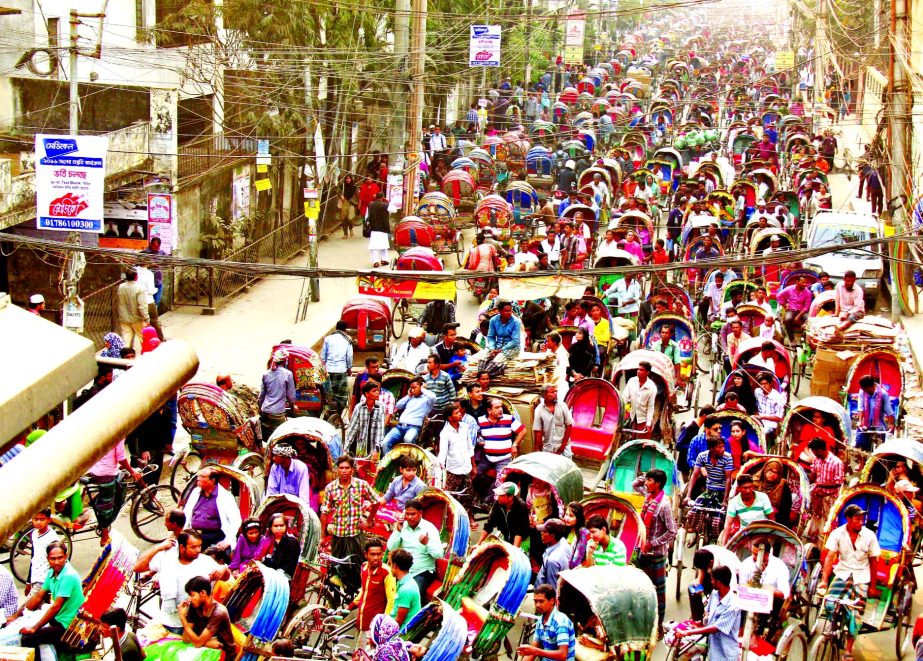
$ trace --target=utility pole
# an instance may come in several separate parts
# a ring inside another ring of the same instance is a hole
[[[524,81],[527,91],[531,81],[532,70],[531,63],[531,44],[532,22],[532,8],[533,4],[532,0],[526,0],[526,14],[525,37],[525,76]]]
[[[394,42],[394,56],[397,67],[397,72],[391,86],[392,116],[389,162],[395,167],[401,159],[397,156],[403,153],[406,141],[407,115],[406,111],[408,62],[409,29],[411,6],[411,0],[396,0],[395,11]]]
[[[72,135],[77,135],[79,124],[78,67],[78,27],[80,23],[78,12],[75,10],[70,10],[69,74],[69,133]]]
[[[412,209],[414,193],[417,187],[419,162],[422,158],[422,117],[424,106],[424,63],[426,39],[427,0],[412,0],[412,26],[410,50],[411,59],[410,66],[412,91],[410,108],[409,151],[411,155],[406,165],[411,174],[411,184],[406,191],[403,203],[403,209]]]
[[[813,102],[816,106],[823,105],[824,97],[825,57],[826,51],[826,47],[824,43],[824,39],[827,16],[827,0],[818,0],[819,4],[818,14],[815,24],[814,63],[814,97]]]
[[[891,0],[890,59],[890,71],[888,95],[890,152],[890,173],[887,202],[890,219],[895,235],[899,236],[906,225],[906,209],[912,198],[912,173],[909,168],[911,145],[912,119],[909,98],[909,76],[905,66],[910,57],[907,18],[907,0]],[[896,323],[900,317],[901,301],[897,278],[892,277],[891,294],[891,319]],[[897,254],[897,243],[892,243],[891,248],[892,260]],[[903,268],[898,263],[892,262],[892,269]]]

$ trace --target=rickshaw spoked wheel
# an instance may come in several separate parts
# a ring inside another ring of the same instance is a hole
[[[189,451],[174,465],[170,479],[170,486],[181,493],[190,480],[194,478],[203,465],[203,460],[200,454],[194,451]]]
[[[262,483],[265,473],[264,458],[260,455],[252,452],[240,456],[232,463],[233,467],[237,468],[251,476],[257,483]]]
[[[321,418],[333,426],[340,430],[341,434],[345,435],[345,431],[341,414],[334,411],[329,411],[324,414]]]
[[[457,263],[460,268],[463,266],[464,254],[464,245],[462,236],[460,231],[455,234],[454,250],[455,256]]]
[[[165,514],[176,506],[180,499],[180,492],[171,486],[164,484],[146,487],[132,502],[130,514],[130,522],[133,532],[140,538],[154,545],[163,542],[167,537],[169,533],[165,526]]]
[[[895,603],[895,651],[898,661],[902,659],[911,648],[911,639],[914,627],[911,616],[913,593],[913,578],[905,575],[903,583]]]
[[[834,636],[820,635],[814,639],[808,652],[808,657],[812,661],[839,661],[840,657],[839,642],[838,638]]]
[[[684,568],[683,555],[685,548],[684,539],[685,541],[685,528],[678,527],[671,554],[674,558],[674,565],[673,570],[675,573],[675,599],[678,603],[681,600],[683,575]]]
[[[33,552],[32,539],[31,535],[32,527],[30,524],[18,533],[12,547],[9,560],[11,570],[16,579],[23,584],[28,582]],[[67,558],[71,559],[73,547],[71,538],[65,527],[53,521],[49,524],[51,529],[55,532],[59,540],[65,543],[67,550]]]
[[[805,618],[805,630],[809,636],[814,635],[817,625],[820,620],[820,610],[822,606],[822,601],[817,594],[817,588],[819,584],[822,571],[822,566],[820,562],[815,562],[813,567],[810,572],[807,586]],[[807,557],[807,551],[804,556]]]
[[[777,649],[775,656],[776,661],[806,661],[808,658],[808,639],[802,631],[798,631],[788,638],[783,649]],[[786,638],[784,631],[781,638]]]
[[[403,299],[396,299],[392,309],[392,324],[391,328],[392,334],[395,340],[400,339],[404,331],[406,321],[404,313]]]

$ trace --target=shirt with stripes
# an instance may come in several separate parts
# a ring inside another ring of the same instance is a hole
[[[725,451],[716,461],[712,461],[707,450],[698,455],[695,464],[696,468],[704,467],[707,473],[706,482],[707,489],[713,491],[724,491],[726,487],[726,482],[727,474],[734,470],[733,458],[731,454]]]
[[[510,459],[514,438],[523,428],[522,424],[510,414],[503,414],[498,421],[494,422],[486,415],[478,419],[479,434],[483,442],[483,448],[488,460],[494,463]]]

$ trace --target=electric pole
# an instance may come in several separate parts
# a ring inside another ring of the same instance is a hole
[[[78,12],[71,9],[69,22],[70,26],[69,61],[69,133],[72,135],[77,135],[79,124],[78,67],[78,27],[80,23]]]
[[[890,176],[888,182],[888,193],[886,205],[895,236],[899,236],[906,225],[906,205],[912,201],[912,173],[909,168],[912,124],[909,99],[909,77],[905,67],[910,58],[907,19],[907,0],[891,0],[892,15],[890,37],[890,71],[888,97],[888,108],[890,151]],[[896,323],[900,317],[901,301],[897,278],[892,277],[891,292],[891,319]],[[897,254],[897,243],[891,246],[892,270],[903,267],[892,260]]]
[[[826,48],[824,43],[827,9],[827,0],[818,0],[819,4],[818,15],[816,19],[815,26],[814,61],[814,97],[813,101],[816,106],[823,105],[824,97],[825,60]]]
[[[532,14],[532,0],[526,0],[526,14],[525,37],[525,74],[524,83],[527,91],[531,81],[532,70],[531,72],[531,52]]]
[[[403,209],[412,209],[414,205],[413,199],[418,183],[419,162],[422,158],[422,117],[424,106],[424,65],[426,38],[427,0],[412,0],[412,26],[410,50],[411,61],[410,66],[412,91],[409,121],[410,125],[409,149],[410,157],[406,165],[410,172],[411,183],[406,192],[406,198],[403,203]]]
[[[399,155],[403,153],[406,141],[407,117],[406,112],[408,61],[409,30],[411,6],[411,0],[396,0],[395,11],[394,44],[394,59],[397,69],[396,74],[391,86],[392,117],[389,161],[393,167],[397,166],[400,160]]]

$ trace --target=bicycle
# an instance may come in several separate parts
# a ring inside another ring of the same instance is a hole
[[[697,548],[710,544],[715,543],[720,535],[725,514],[725,508],[714,508],[698,506],[692,501],[689,514],[695,514],[700,513],[704,515],[696,522],[700,523],[692,530],[686,529],[686,548]],[[717,519],[718,523],[717,527],[713,522]]]
[[[305,584],[313,586],[305,592],[305,602],[312,605],[327,604],[330,608],[337,609],[349,603],[353,597],[347,593],[341,578],[335,573],[330,571],[330,565],[343,565],[350,564],[352,556],[344,558],[337,558],[321,550],[318,556],[317,564],[310,564]]]
[[[167,533],[164,522],[166,512],[176,506],[179,500],[179,493],[168,485],[144,486],[128,479],[127,471],[122,471],[120,475],[125,485],[125,494],[121,509],[129,505],[131,529],[138,537],[150,543],[158,543],[166,539]],[[101,532],[96,522],[93,506],[99,494],[99,486],[92,483],[90,477],[83,477],[75,487],[80,489],[80,497],[89,515],[85,521],[69,519],[53,515],[50,525],[67,547],[69,559],[72,554],[74,543],[83,539],[100,536]],[[28,580],[32,557],[31,524],[16,533],[9,557],[11,571],[17,580],[25,584]],[[142,469],[142,477],[152,474],[158,466],[149,464]]]
[[[520,634],[518,643],[511,656],[514,659],[519,659],[518,649],[524,645],[531,644],[540,616],[529,613],[520,612],[519,617],[523,618],[522,628]]]
[[[157,606],[160,595],[159,588],[152,579],[154,575],[143,575],[139,573],[135,573],[131,582],[125,589],[129,599],[125,609],[128,616],[128,624],[133,631],[138,631],[146,627],[149,622],[153,620],[159,610]],[[144,607],[151,602],[155,602],[153,612],[148,612]]]
[[[356,636],[350,632],[355,630],[357,625],[356,617],[343,621],[351,613],[347,610],[327,607],[316,604],[308,606],[296,613],[282,635],[290,639],[299,658],[324,659],[348,659],[352,654],[352,644],[345,644],[342,642],[355,640]]]
[[[674,661],[677,659],[693,659],[701,661],[708,658],[708,635],[701,635],[699,636],[689,636],[676,639],[674,637],[670,643],[664,641],[668,649],[666,661]]]
[[[825,619],[824,626],[809,648],[808,657],[814,661],[839,661],[842,650],[846,650],[846,640],[848,636],[848,628],[846,615],[849,608],[855,610],[856,601],[824,596],[820,606],[828,602],[834,603],[833,609]],[[857,618],[860,613],[856,613]]]

